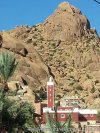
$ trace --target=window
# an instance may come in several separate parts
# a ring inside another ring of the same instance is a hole
[[[90,114],[90,117],[93,117],[93,114]]]
[[[65,118],[65,114],[61,114],[61,118]]]
[[[90,125],[90,122],[87,122],[87,125]]]
[[[87,113],[86,115],[85,113],[85,117],[88,117]]]
[[[51,94],[50,95],[51,97]]]
[[[51,98],[50,101],[51,103]]]

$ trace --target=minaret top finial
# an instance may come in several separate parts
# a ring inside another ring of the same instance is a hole
[[[52,77],[50,75],[49,82],[48,80],[47,85],[54,85],[54,82]]]
[[[51,76],[49,79],[49,82],[52,82],[53,81]]]

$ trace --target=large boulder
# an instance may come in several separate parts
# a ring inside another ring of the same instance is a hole
[[[2,51],[11,52],[9,53],[14,53],[18,62],[18,66],[16,71],[15,72],[15,73],[11,79],[13,82],[13,80],[17,82],[20,81],[18,82],[23,82],[25,80],[30,87],[30,88],[35,89],[36,89],[41,85],[47,84],[46,83],[47,79],[50,74],[48,68],[44,63],[42,59],[38,53],[36,51],[32,45],[28,46],[23,42],[22,41],[10,36],[8,33],[4,32],[2,34],[3,41],[1,49],[0,47],[0,52]]]

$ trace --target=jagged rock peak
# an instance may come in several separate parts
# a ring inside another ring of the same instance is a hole
[[[69,2],[64,2],[58,5],[58,9],[61,9],[63,11],[67,11],[71,13],[76,13],[81,14],[81,11],[77,8],[76,8],[68,3]]]
[[[79,38],[85,35],[90,29],[90,24],[87,18],[83,15],[82,14],[80,10],[66,2],[62,2],[64,3],[61,3],[52,15],[43,23],[44,35],[47,40],[59,40],[59,39],[63,41],[70,40],[74,38],[75,39]]]

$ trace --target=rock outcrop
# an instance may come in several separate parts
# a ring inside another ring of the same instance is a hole
[[[90,28],[90,24],[87,18],[81,14],[81,11],[68,3],[64,2],[65,3],[60,4],[56,10],[43,24],[44,36],[45,36],[47,40],[59,40],[59,39],[63,41],[69,40],[72,39],[79,38],[83,36],[87,33]]]
[[[0,51],[4,51],[14,53],[16,56],[16,58],[18,62],[18,67],[14,75],[11,80],[20,81],[21,83],[24,79],[30,87],[31,88],[34,90],[38,88],[38,87],[43,85],[47,80],[50,73],[49,72],[48,68],[44,63],[42,59],[38,53],[36,51],[32,45],[26,46],[28,45],[23,42],[15,38],[11,37],[8,33],[4,32],[3,31],[2,36],[3,40],[2,45],[0,49]]]

